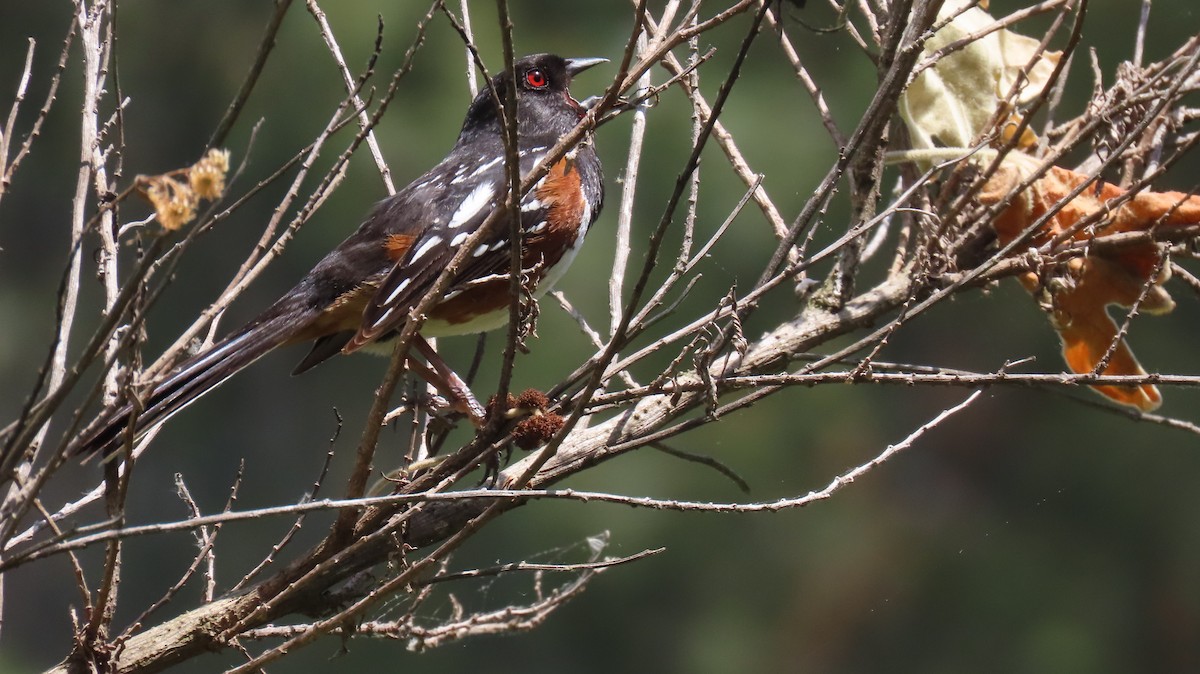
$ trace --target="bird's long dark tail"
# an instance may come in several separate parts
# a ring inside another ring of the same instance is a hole
[[[134,428],[135,438],[182,409],[248,366],[273,349],[287,342],[310,321],[314,312],[301,304],[281,301],[241,329],[181,363],[143,396],[142,411],[138,414]],[[86,456],[97,454],[107,457],[117,451],[125,442],[134,406],[126,402],[100,418],[82,436],[82,441],[70,450],[72,454]]]

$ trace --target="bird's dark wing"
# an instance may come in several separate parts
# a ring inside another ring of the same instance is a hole
[[[502,202],[507,184],[503,159],[495,159],[483,164],[451,165],[444,170],[414,183],[412,198],[426,197],[425,214],[429,219],[420,237],[410,242],[405,253],[382,279],[364,308],[361,325],[355,335],[344,347],[344,351],[351,352],[376,339],[403,326],[411,309],[418,304],[460,249]],[[450,299],[483,280],[507,274],[510,268],[509,225],[500,219],[493,230],[477,245],[444,294],[444,299]],[[529,234],[544,220],[545,208],[537,199],[535,189],[525,196],[522,205],[522,225]],[[522,172],[531,170],[547,148],[535,148],[521,153]]]

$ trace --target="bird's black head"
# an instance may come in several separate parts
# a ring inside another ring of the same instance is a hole
[[[515,61],[516,93],[518,108],[518,136],[526,140],[544,136],[556,138],[566,133],[577,124],[585,112],[578,102],[569,94],[568,87],[573,76],[593,66],[608,61],[602,58],[576,58],[568,59],[552,54],[534,54]],[[465,137],[477,132],[499,133],[499,118],[492,88],[503,104],[512,83],[505,72],[493,78],[491,88],[484,87],[471,104],[460,137],[460,142]]]

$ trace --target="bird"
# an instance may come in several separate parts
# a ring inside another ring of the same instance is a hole
[[[308,342],[312,347],[292,373],[299,374],[337,354],[364,351],[392,352],[387,343],[402,331],[411,309],[421,302],[455,254],[503,203],[508,191],[502,115],[497,104],[506,100],[509,87],[515,88],[518,159],[524,176],[585,117],[585,109],[567,89],[574,75],[608,60],[601,58],[565,58],[552,54],[536,54],[517,59],[511,72],[496,75],[471,102],[455,144],[442,161],[401,190],[377,203],[358,228],[322,259],[290,290],[249,323],[180,363],[143,393],[133,431],[136,438],[278,347]],[[481,425],[486,414],[465,385],[424,338],[485,332],[507,324],[510,315],[511,223],[501,216],[473,249],[412,340],[406,363],[411,370],[431,383],[476,425]],[[546,292],[565,272],[603,206],[604,190],[602,168],[589,132],[532,187],[519,204],[522,275],[533,285],[535,298]],[[71,454],[111,456],[123,447],[135,406],[127,400],[103,412],[84,432]],[[429,365],[413,358],[414,348]]]

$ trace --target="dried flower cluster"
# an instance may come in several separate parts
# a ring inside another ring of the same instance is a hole
[[[229,166],[229,150],[212,148],[192,167],[153,176],[139,176],[138,188],[154,207],[160,224],[168,231],[175,231],[195,218],[197,208],[201,200],[215,200],[223,194],[225,187],[225,179]],[[186,178],[187,182],[183,182],[180,178]]]
[[[542,392],[531,388],[516,396],[508,394],[504,407],[499,406],[499,402],[494,396],[488,403],[489,414],[499,414],[510,420],[521,419],[512,430],[513,444],[525,450],[531,450],[548,442],[563,427],[565,420],[561,415],[548,410],[551,400]]]

